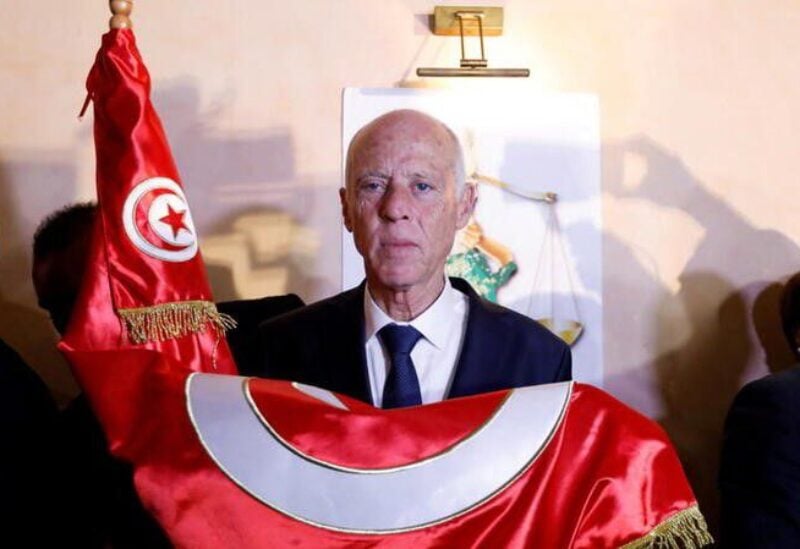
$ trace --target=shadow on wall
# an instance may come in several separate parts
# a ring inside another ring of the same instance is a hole
[[[0,154],[0,311],[0,337],[20,353],[23,358],[42,378],[50,388],[59,404],[65,404],[77,391],[77,387],[64,360],[55,348],[57,337],[47,315],[37,307],[30,274],[32,249],[32,235],[37,225],[48,213],[74,200],[76,191],[76,170],[72,156],[67,151],[3,150]]]
[[[202,240],[202,249],[211,284],[217,301],[293,293],[305,296],[314,294],[317,289],[317,280],[310,276],[311,264],[319,251],[319,239],[315,232],[297,222],[292,215],[280,210],[265,208],[257,208],[240,212],[217,224],[212,235]]]
[[[677,157],[645,136],[618,143],[604,146],[604,189],[618,199],[646,201],[660,208],[681,210],[703,229],[704,235],[679,276],[677,293],[672,291],[658,278],[658,270],[645,268],[648,251],[636,250],[612,234],[604,234],[605,293],[608,297],[604,315],[607,336],[606,359],[609,364],[626,364],[629,352],[624,341],[644,341],[656,358],[631,368],[632,372],[607,379],[607,388],[621,399],[657,417],[676,446],[699,501],[714,532],[718,523],[717,473],[723,421],[737,389],[745,382],[786,365],[788,349],[781,349],[775,301],[773,282],[795,271],[800,263],[800,250],[785,234],[755,228],[723,199],[709,192]],[[634,188],[623,188],[625,155],[633,155],[645,166],[641,179]],[[649,393],[659,400],[655,410],[641,399]],[[763,356],[758,350],[763,345]]]
[[[185,78],[157,84],[152,100],[161,117],[192,208],[193,217],[201,235],[201,248],[205,257],[210,280],[217,301],[296,292],[306,300],[339,290],[324,280],[313,276],[321,254],[339,254],[339,236],[319,229],[333,225],[339,214],[337,183],[328,184],[329,177],[322,177],[322,184],[311,178],[297,174],[293,141],[288,129],[282,128],[232,135],[216,128],[224,118],[224,104],[220,101],[214,102],[206,109],[201,108],[199,93],[192,79]]]
[[[261,286],[247,295],[239,292],[233,281],[236,276],[229,265],[211,265],[211,277],[218,287],[217,298],[257,297],[253,292],[275,293],[296,292],[304,297],[337,290],[329,282],[308,276],[321,254],[339,254],[339,231],[322,232],[308,226],[311,221],[322,219],[325,227],[338,217],[337,184],[327,185],[339,177],[321,177],[322,183],[296,175],[292,138],[286,129],[231,134],[218,129],[223,107],[214,107],[201,111],[198,89],[190,79],[155,85],[154,103],[161,116],[201,234],[230,233],[248,222],[236,218],[261,212],[267,215],[269,228],[253,241],[251,248],[259,250],[273,248],[288,237],[292,253],[265,259],[256,253],[250,265],[258,275],[261,268],[284,270],[281,285]],[[78,199],[78,173],[75,150],[0,150],[0,307],[0,337],[13,346],[42,377],[62,404],[78,392],[64,360],[55,348],[56,337],[46,315],[37,308],[30,277],[32,235],[37,225],[46,215]],[[76,134],[76,142],[83,143],[90,138],[92,124],[83,124]]]
[[[260,201],[276,200],[275,192],[270,192],[270,187],[278,188],[295,177],[294,149],[289,129],[281,128],[267,131],[230,133],[217,128],[224,119],[224,104],[217,102],[202,110],[197,86],[192,79],[182,78],[175,80],[160,82],[155,86],[152,101],[161,118],[171,146],[172,152],[192,207],[193,216],[202,234],[220,218],[229,217],[232,203],[236,205],[239,197],[252,193],[253,189],[260,189]],[[252,208],[252,203],[242,202]]]

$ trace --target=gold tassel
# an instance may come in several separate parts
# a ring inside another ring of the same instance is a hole
[[[622,549],[666,548],[673,549],[698,549],[713,543],[713,537],[709,534],[706,522],[696,504],[675,514],[660,524],[646,535],[624,545]]]
[[[236,327],[236,321],[228,315],[218,312],[214,303],[205,301],[185,301],[160,304],[148,307],[127,309],[119,309],[118,313],[124,322],[128,336],[133,343],[138,344],[163,341],[178,338],[189,334],[202,332],[210,327],[221,334],[228,330]]]

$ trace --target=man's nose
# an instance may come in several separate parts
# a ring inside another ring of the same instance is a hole
[[[380,211],[381,218],[390,221],[397,221],[405,219],[409,219],[412,208],[412,196],[408,189],[400,185],[390,184],[381,200]]]

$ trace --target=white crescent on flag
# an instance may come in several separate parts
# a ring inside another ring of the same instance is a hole
[[[163,177],[154,177],[137,184],[129,193],[124,204],[122,218],[124,229],[131,242],[142,252],[157,259],[170,262],[181,262],[191,260],[199,250],[195,228],[185,194],[179,185],[173,180]]]
[[[309,457],[286,442],[252,404],[246,378],[200,373],[189,376],[186,383],[188,413],[204,448],[222,471],[237,484],[263,503],[298,520],[333,530],[357,533],[392,533],[427,527],[467,512],[500,491],[524,472],[546,446],[563,419],[572,388],[572,382],[513,389],[487,422],[457,443],[432,457],[398,467],[379,469],[360,469],[340,466]],[[332,393],[321,389],[310,391],[300,388],[306,394],[316,393],[317,398],[337,408],[337,400]]]

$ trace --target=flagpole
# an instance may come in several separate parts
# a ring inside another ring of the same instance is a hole
[[[109,27],[112,29],[123,29],[132,27],[132,23],[129,17],[132,11],[133,4],[132,0],[110,0],[109,5],[110,9],[113,14],[109,21]]]

